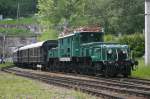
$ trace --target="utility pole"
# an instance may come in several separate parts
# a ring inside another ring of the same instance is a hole
[[[5,57],[5,35],[3,35],[3,55],[2,56],[4,60]]]
[[[150,0],[145,0],[145,63],[146,65],[150,64]]]
[[[20,15],[20,5],[18,0],[17,11],[17,21],[19,19]]]
[[[2,51],[0,58],[1,57],[3,60],[5,58],[6,50],[5,52],[6,46],[6,35],[2,33],[0,33],[0,37],[2,37],[2,43],[1,41],[2,45],[1,43]]]

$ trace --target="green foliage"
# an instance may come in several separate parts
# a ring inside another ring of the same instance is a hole
[[[56,31],[51,29],[51,30],[46,31],[41,34],[38,38],[38,41],[40,41],[51,40],[49,39],[53,40],[57,39],[57,32]]]
[[[145,50],[145,46],[144,35],[143,34],[135,33],[137,34],[129,35],[125,35],[119,38],[118,41],[118,42],[122,44],[126,44],[129,45],[130,48],[133,52],[133,56],[138,57],[140,57],[144,55]]]
[[[121,33],[123,34],[126,33],[128,34],[138,32],[142,32],[142,31],[144,27],[144,1],[142,0],[38,0],[38,7],[39,11],[38,14],[40,17],[40,24],[41,22],[43,26],[44,24],[45,29],[55,28],[57,30],[61,30],[64,26],[71,27],[76,27],[84,25],[99,24],[105,29],[105,32],[110,33],[116,34]]]
[[[16,36],[33,36],[33,33],[30,31],[25,29],[15,28],[0,28],[0,33],[5,34],[3,35]]]
[[[11,27],[12,24],[14,27],[15,28],[7,28],[0,27],[0,33],[11,36],[34,36],[34,34],[30,31],[26,29],[17,28],[18,25],[28,25],[37,24],[37,18],[35,17],[31,17],[27,18],[21,18],[17,20],[2,20],[0,21],[0,25],[10,25],[10,27]],[[16,29],[15,27],[16,25]]]
[[[117,32],[130,34],[133,33],[138,32],[142,32],[142,31],[144,27],[144,1],[142,0],[110,0],[110,3],[107,9],[108,23],[109,23],[108,30],[105,31],[111,31],[113,33],[117,33]]]
[[[150,65],[147,65],[147,67],[144,63],[144,59],[140,58],[141,59],[138,59],[139,64],[137,69],[136,70],[132,72],[132,76],[135,77],[143,78],[148,79],[150,79],[150,71],[149,73],[150,69]]]
[[[107,42],[116,42],[116,41],[118,37],[115,36],[110,34],[106,34],[105,36],[104,34],[104,41]]]
[[[0,0],[0,13],[1,11],[0,15],[1,14],[5,17],[7,17],[16,18],[17,14],[17,13],[18,3],[19,5],[19,15],[20,17],[24,17],[33,15],[36,11],[37,9],[36,8],[37,0]]]
[[[7,62],[4,64],[0,64],[0,68],[5,67],[12,66],[13,64],[14,63]]]

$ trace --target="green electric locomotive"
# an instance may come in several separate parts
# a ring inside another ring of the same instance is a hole
[[[74,72],[78,73],[87,74],[93,74],[98,75],[96,74],[101,74],[105,76],[116,76],[121,74],[125,77],[129,76],[130,75],[132,70],[138,63],[131,58],[131,52],[128,46],[129,45],[122,45],[118,43],[108,43],[104,42],[104,33],[99,29],[101,28],[94,28],[82,27],[68,33],[69,32],[64,32],[59,36],[58,41],[58,46],[49,50],[48,55],[49,63],[47,68],[52,71]]]

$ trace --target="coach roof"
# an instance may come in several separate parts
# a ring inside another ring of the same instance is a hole
[[[41,41],[43,42],[39,42],[28,45],[24,46],[18,49],[20,50],[24,50],[32,48],[34,48],[42,46],[45,41]]]
[[[52,46],[56,47],[58,45],[58,41],[56,40],[48,40],[40,42],[39,42],[27,45],[19,48],[13,51],[14,52],[16,52],[20,50],[24,50],[34,48],[42,47],[46,48],[44,47],[49,46],[54,47]]]

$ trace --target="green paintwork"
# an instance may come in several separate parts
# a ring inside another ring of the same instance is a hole
[[[92,61],[115,61],[119,59],[119,57],[117,55],[119,51],[123,51],[127,53],[129,53],[129,49],[127,45],[121,45],[117,43],[104,43],[103,40],[103,33],[101,32],[79,32],[81,33],[76,32],[78,33],[69,34],[68,36],[60,37],[58,40],[58,47],[53,49],[49,50],[49,57],[60,57],[58,58],[65,57],[91,57]],[[111,54],[107,54],[110,52],[111,52]],[[125,59],[129,59],[129,57]]]
[[[129,53],[129,49],[127,45],[121,45],[117,43],[111,43],[97,42],[94,42],[90,43],[82,44],[81,46],[84,51],[85,51],[87,48],[89,52],[86,52],[90,54],[89,56],[91,56],[93,62],[94,61],[114,61],[118,60],[117,56],[117,52],[120,51],[127,51],[127,53]],[[110,49],[112,53],[110,57],[108,56],[108,52]],[[83,55],[86,56],[88,56],[88,54]]]
[[[81,32],[83,33],[76,33],[72,34],[69,36],[68,36],[61,38],[58,39],[59,44],[58,45],[58,50],[59,48],[58,53],[59,53],[58,56],[61,57],[82,57],[81,51],[82,52],[81,44],[87,42],[87,43],[93,41],[96,37],[99,41],[102,37],[103,39],[102,34],[103,33],[95,32],[97,33],[93,32],[95,33],[83,32],[85,33]],[[90,35],[90,34],[93,34],[91,38]]]
[[[51,58],[49,57],[53,58],[57,58],[58,56],[58,48],[53,48],[49,51],[48,52],[48,57]]]

